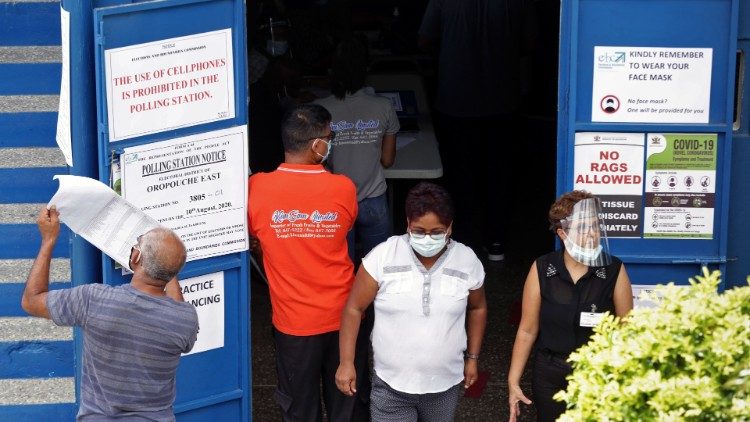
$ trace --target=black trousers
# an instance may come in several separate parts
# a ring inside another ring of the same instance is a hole
[[[348,422],[354,420],[355,405],[360,399],[360,383],[367,378],[367,362],[359,352],[355,358],[355,364],[358,374],[358,394],[352,397],[346,396],[337,389],[335,382],[335,374],[339,364],[339,331],[309,336],[295,336],[282,333],[274,328],[273,335],[276,348],[276,363],[278,386],[274,396],[282,411],[282,421],[287,422],[321,422],[323,419],[320,394],[322,381],[322,399],[330,422]]]
[[[565,410],[565,403],[556,401],[552,398],[557,392],[567,388],[567,382],[566,378],[572,371],[571,365],[566,362],[564,357],[541,350],[536,352],[535,362],[533,371],[532,380],[533,399],[537,412],[537,420],[541,422],[554,422]]]

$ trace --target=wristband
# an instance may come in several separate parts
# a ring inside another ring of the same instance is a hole
[[[465,359],[469,359],[478,360],[479,356],[478,354],[464,353],[464,355]]]

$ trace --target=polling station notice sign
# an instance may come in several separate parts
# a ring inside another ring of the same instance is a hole
[[[602,202],[602,217],[606,225],[608,238],[640,238],[643,231],[641,212],[642,208],[644,133],[579,132],[575,134],[574,161],[574,189],[588,191],[599,197]]]
[[[123,197],[165,226],[174,230],[186,244],[188,261],[243,251],[248,249],[246,201],[247,197],[247,134],[245,126],[230,128],[127,148],[121,156]]]
[[[718,139],[717,134],[674,133],[670,134],[656,133],[648,133],[647,138],[645,217],[644,238],[699,239],[713,239]]]
[[[613,46],[594,46],[592,104],[591,121],[598,122],[688,123],[709,123],[709,116],[712,57],[713,50],[709,48],[668,48]]]
[[[173,129],[233,118],[235,114],[233,61],[231,28],[215,31],[112,49],[105,50],[105,77],[109,138],[111,142]]]
[[[180,285],[185,302],[192,304],[196,309],[199,322],[199,330],[197,339],[192,350],[184,355],[194,354],[223,347],[225,335],[225,305],[224,272],[217,272],[178,281]]]

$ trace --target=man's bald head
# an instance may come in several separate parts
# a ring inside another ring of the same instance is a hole
[[[153,229],[141,236],[140,241],[141,258],[140,263],[147,275],[154,280],[166,283],[176,276],[185,264],[186,256],[186,250],[184,244],[176,234],[172,230],[161,227]]]

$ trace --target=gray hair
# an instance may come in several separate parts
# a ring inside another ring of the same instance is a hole
[[[154,279],[162,281],[166,283],[173,279],[179,272],[185,264],[186,256],[186,250],[184,245],[177,234],[171,230],[163,227],[159,227],[151,230],[143,235],[140,240],[141,256],[141,264],[148,276]],[[177,250],[173,247],[166,247],[165,243],[169,241],[171,237],[176,244],[171,246],[178,246]]]

